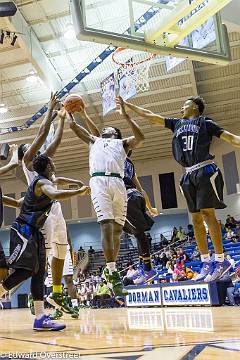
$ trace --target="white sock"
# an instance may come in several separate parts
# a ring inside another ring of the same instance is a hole
[[[0,300],[8,291],[2,286],[4,285],[0,284]]]
[[[221,254],[215,254],[215,261],[218,262],[223,262],[224,260],[224,254],[223,253]]]
[[[202,254],[201,257],[201,261],[204,262],[210,262],[210,255],[208,254]]]
[[[108,262],[107,264],[106,262],[107,269],[108,269],[110,274],[112,274],[113,271],[114,273],[117,269],[116,268],[116,262]]]
[[[45,314],[44,307],[44,301],[34,301],[34,305],[35,315],[37,319],[39,319]]]
[[[73,307],[78,306],[78,300],[76,299],[71,299],[71,302]]]

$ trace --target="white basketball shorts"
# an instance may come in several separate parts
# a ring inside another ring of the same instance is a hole
[[[127,196],[125,186],[123,180],[119,178],[114,177],[100,176],[90,178],[91,197],[95,212],[96,212],[98,221],[99,222],[106,220],[113,220],[117,223],[123,226],[125,222],[126,217],[127,205]]]
[[[43,233],[45,240],[45,246],[47,251],[48,251],[52,248],[52,244],[55,243],[61,245],[68,245],[67,233],[66,224],[65,220],[63,216],[61,205],[58,201],[55,201],[52,205],[51,210],[46,221],[45,222],[42,233]]]

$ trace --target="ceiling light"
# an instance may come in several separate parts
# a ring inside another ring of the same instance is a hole
[[[26,77],[26,80],[30,83],[36,83],[39,79],[38,75],[32,70],[28,73],[30,74]]]
[[[0,113],[3,114],[8,112],[8,108],[3,104],[1,104],[0,109]]]
[[[64,34],[64,38],[71,40],[72,39],[76,38],[75,30],[74,29],[73,24],[69,24],[66,26],[66,30]]]

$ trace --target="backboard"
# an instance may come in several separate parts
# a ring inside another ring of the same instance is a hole
[[[220,10],[232,0],[71,0],[71,8],[76,35],[79,40],[101,43],[115,47],[122,47],[129,48],[140,51],[145,51],[159,55],[186,58],[193,60],[215,64],[222,65],[228,64],[231,58],[227,30],[221,21]]]

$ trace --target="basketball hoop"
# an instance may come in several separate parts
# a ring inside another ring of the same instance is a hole
[[[112,54],[112,59],[115,64],[119,66],[118,79],[124,75],[127,77],[131,77],[135,84],[137,92],[143,92],[149,90],[149,69],[153,59],[157,56],[154,54],[143,51],[138,51],[121,47]]]

